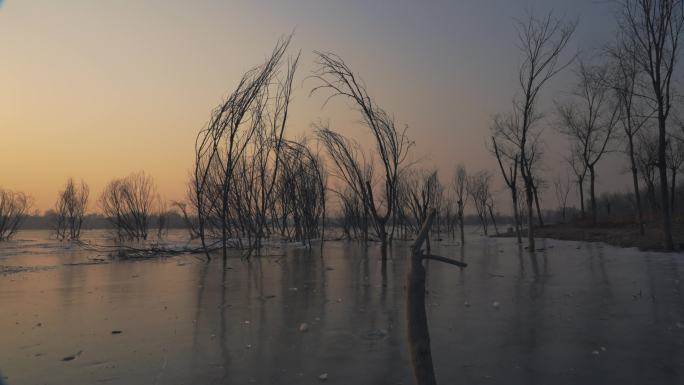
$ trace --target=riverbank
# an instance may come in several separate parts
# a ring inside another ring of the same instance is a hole
[[[650,224],[646,226],[644,235],[640,235],[638,225],[634,224],[611,224],[601,224],[594,226],[588,225],[566,224],[557,224],[540,227],[535,229],[535,237],[562,240],[593,242],[603,242],[614,246],[623,247],[634,247],[646,251],[663,251],[662,235],[662,231],[661,227]],[[684,249],[684,225],[680,224],[673,224],[673,235],[675,247],[678,251]],[[514,237],[515,233],[508,233],[499,235],[502,237]]]

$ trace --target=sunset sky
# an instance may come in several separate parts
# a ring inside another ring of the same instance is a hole
[[[337,52],[365,81],[372,96],[402,124],[408,124],[410,137],[416,142],[414,158],[425,157],[424,167],[438,166],[446,178],[460,161],[470,170],[489,169],[496,173],[497,189],[502,185],[493,158],[484,148],[492,114],[507,111],[516,90],[516,72],[521,58],[516,48],[514,18],[523,18],[530,8],[540,13],[554,9],[557,14],[581,20],[569,50],[589,53],[611,39],[614,25],[610,3],[590,0],[564,1],[492,0],[364,1],[279,0],[221,1],[133,0],[111,1],[75,0],[6,0],[0,4],[0,187],[29,192],[40,211],[52,207],[59,189],[69,176],[87,181],[95,199],[107,181],[142,169],[154,176],[164,198],[182,199],[193,158],[194,139],[209,117],[209,113],[236,84],[242,73],[263,60],[280,36],[294,31],[291,53],[302,52],[288,131],[290,137],[311,133],[311,122],[329,119],[333,128],[360,139],[364,131],[355,123],[358,118],[345,101],[337,100],[323,108],[322,96],[310,97],[313,49]],[[552,127],[552,99],[562,98],[572,82],[571,70],[556,79],[544,93],[542,104],[549,116],[546,132],[548,175],[556,175],[567,149]],[[598,170],[606,177],[599,182],[598,191],[625,189],[627,177],[621,175],[622,157],[615,155]],[[551,192],[547,205],[553,206]]]

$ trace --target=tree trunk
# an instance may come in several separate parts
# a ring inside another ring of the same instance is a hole
[[[222,256],[224,263],[227,259],[227,222],[226,224],[227,211],[225,203],[224,202],[223,209],[223,217],[221,222],[222,226]]]
[[[498,235],[499,235],[499,233],[495,218],[492,209],[490,205],[489,209],[489,213],[492,220],[493,225],[495,230],[495,234]]]
[[[538,195],[538,191],[536,186],[535,185],[533,192],[534,190],[534,197],[535,203],[538,219],[539,226],[543,228],[544,224],[539,202]]]
[[[590,178],[590,196],[592,216],[592,224],[595,225],[597,224],[597,211],[595,195],[595,170],[593,165],[589,166]]]
[[[578,186],[580,203],[581,213],[581,218],[585,218],[586,213],[585,212],[584,197],[584,193],[583,186],[584,180],[583,178],[579,180],[578,181]]]
[[[379,231],[379,235],[381,242],[381,253],[382,261],[386,261],[387,257],[387,252],[388,238],[384,223],[379,223],[381,224],[378,224]]]
[[[407,281],[407,306],[409,347],[413,365],[415,382],[419,385],[436,385],[436,382],[432,360],[429,333],[425,305],[425,269],[419,256],[412,256],[411,267]]]
[[[363,239],[364,243],[367,243],[368,241],[368,213],[369,215],[367,207],[366,208],[364,204],[364,209],[363,228]]]
[[[663,103],[659,103],[658,119],[659,121],[659,137],[658,164],[661,187],[662,211],[664,246],[665,251],[672,251],[674,248],[672,234],[672,221],[668,193],[668,183],[666,157],[666,125],[665,116],[663,112]]]
[[[516,236],[518,244],[522,243],[521,237],[520,226],[520,221],[518,209],[518,203],[517,190],[514,186],[514,188],[511,188],[512,199],[514,215],[514,220]]]
[[[461,246],[465,245],[464,228],[464,218],[463,209],[462,206],[459,210],[459,222],[460,232]]]
[[[483,212],[479,213],[479,217],[481,222],[481,225],[483,230],[484,236],[488,236],[488,232],[487,213],[487,209],[485,206],[483,209]]]
[[[670,191],[671,189],[670,198],[670,210],[673,216],[674,216],[675,206],[675,197],[676,177],[676,170],[675,168],[671,168],[672,175],[671,178],[671,182]]]
[[[413,366],[414,377],[416,385],[436,385],[434,370],[431,353],[430,339],[425,304],[425,291],[426,273],[422,261],[422,257],[420,249],[422,243],[421,238],[426,237],[434,215],[431,215],[421,229],[412,252],[410,269],[407,275],[407,309],[407,322],[409,349]]]
[[[636,163],[634,156],[633,136],[628,136],[629,152],[631,167],[633,183],[635,199],[640,235],[644,235],[645,233],[643,217],[639,187],[638,178],[638,173]]]
[[[526,191],[527,206],[528,228],[528,249],[532,252],[535,248],[534,233],[534,224],[533,195],[532,186],[527,182]]]

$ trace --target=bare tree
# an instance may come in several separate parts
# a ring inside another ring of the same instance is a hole
[[[24,219],[31,205],[31,200],[27,195],[21,192],[16,192],[9,190],[0,188],[0,241],[6,241],[15,235],[20,225]]]
[[[492,200],[490,188],[491,180],[491,174],[486,171],[482,171],[470,176],[467,185],[467,190],[472,200],[482,227],[483,232],[486,237],[488,235],[489,217],[488,217],[491,199]]]
[[[658,137],[642,130],[638,135],[638,140],[635,153],[636,160],[639,171],[646,186],[646,191],[650,209],[652,213],[656,213],[658,209],[658,201],[656,191],[657,184],[656,179],[657,174],[656,170],[658,162]]]
[[[459,164],[456,168],[451,186],[456,199],[457,211],[457,216],[459,224],[460,232],[461,246],[465,245],[464,228],[464,209],[468,198],[467,187],[469,179],[466,170],[464,166]]]
[[[576,22],[567,23],[555,18],[552,13],[548,13],[544,18],[537,18],[531,13],[526,20],[517,22],[518,38],[518,47],[522,54],[523,60],[518,72],[521,95],[514,102],[514,111],[519,118],[520,124],[515,125],[514,130],[506,135],[506,139],[518,149],[520,173],[524,184],[526,200],[528,223],[528,250],[534,250],[533,202],[534,198],[534,176],[531,172],[533,163],[533,146],[538,143],[539,131],[537,123],[541,119],[541,115],[537,110],[537,102],[539,94],[548,81],[571,63],[574,58],[565,62],[561,62],[561,56],[572,36],[575,30]],[[540,149],[535,149],[538,154]]]
[[[670,136],[667,144],[666,161],[671,174],[671,180],[670,185],[671,189],[670,194],[670,206],[673,213],[675,208],[675,200],[676,178],[684,163],[684,144],[680,139]]]
[[[120,240],[126,239],[135,240],[147,240],[150,218],[153,213],[157,197],[156,186],[152,177],[142,172],[138,172],[121,179],[114,179],[106,186],[99,199],[99,204],[103,213],[113,225]]]
[[[555,195],[561,216],[561,219],[564,224],[566,222],[567,202],[569,193],[571,189],[571,183],[569,175],[563,180],[559,175],[554,181],[554,189]]]
[[[547,188],[546,180],[541,177],[541,172],[530,172],[530,175],[533,175],[533,189],[534,201],[537,214],[538,223],[540,227],[544,226],[543,214],[541,209],[540,200],[540,190]],[[541,163],[541,154],[538,154],[538,163]]]
[[[580,206],[580,214],[583,219],[585,216],[584,187],[584,183],[587,172],[587,168],[585,162],[581,159],[582,153],[582,149],[576,145],[571,147],[571,153],[566,159],[566,160],[572,171],[575,178],[575,182],[577,189]]]
[[[277,189],[278,194],[281,198],[280,205],[276,205],[273,223],[279,223],[286,228],[281,228],[281,233],[287,232],[288,239],[299,241],[311,248],[311,240],[316,237],[320,237],[323,245],[325,222],[327,175],[321,158],[308,147],[306,139],[299,141],[284,141],[281,153],[281,172],[279,177]],[[291,233],[288,224],[288,217],[291,221],[295,230]]]
[[[199,236],[196,213],[192,213],[188,207],[188,203],[184,201],[173,201],[172,206],[176,208],[180,213],[184,223],[189,233],[191,241],[200,237]],[[194,195],[192,191],[189,191],[189,201],[192,201]],[[193,203],[192,207],[197,207]]]
[[[597,224],[597,212],[595,191],[596,165],[606,152],[608,144],[612,137],[614,128],[619,120],[619,104],[612,103],[610,89],[606,80],[609,68],[605,66],[590,66],[580,61],[577,73],[579,79],[576,89],[573,94],[575,101],[569,101],[564,104],[557,104],[557,108],[560,119],[560,132],[566,135],[572,142],[572,147],[578,149],[579,159],[588,171],[590,179],[590,195],[593,225]]]
[[[250,250],[259,248],[266,228],[266,214],[271,208],[280,159],[278,155],[282,145],[292,88],[292,83],[298,60],[298,56],[288,62],[285,74],[281,79],[280,70],[287,49],[291,40],[291,35],[279,41],[271,54],[263,64],[250,70],[243,76],[235,90],[214,110],[207,127],[198,134],[195,146],[195,167],[192,177],[192,191],[194,196],[190,201],[194,204],[197,215],[197,231],[208,259],[210,259],[210,247],[207,243],[208,237],[217,238],[225,262],[228,249],[232,245],[231,234],[238,236],[238,242],[242,242],[241,234],[248,234]]]
[[[486,207],[493,225],[494,226],[495,234],[498,236],[499,232],[496,220],[495,209],[495,202],[493,197],[490,193],[489,198],[486,202]]]
[[[354,103],[364,122],[375,140],[376,149],[383,174],[381,188],[374,191],[372,180],[365,179],[363,184],[365,191],[362,195],[373,220],[374,228],[384,248],[388,243],[387,222],[391,217],[396,201],[398,178],[400,169],[405,160],[412,143],[406,135],[406,128],[398,129],[395,125],[393,118],[370,97],[363,82],[340,57],[332,53],[316,52],[318,68],[313,76],[321,83],[310,91],[314,93],[320,90],[330,90],[331,94],[328,99],[338,96],[348,98]]]
[[[634,53],[634,42],[624,36],[620,35],[615,46],[608,49],[613,75],[610,79],[610,85],[613,89],[620,111],[620,123],[626,144],[625,152],[630,162],[630,169],[632,176],[633,191],[640,233],[643,236],[645,232],[640,190],[639,184],[637,160],[635,154],[635,140],[637,135],[646,124],[648,120],[656,111],[648,107],[639,96],[641,79],[643,73],[639,68]]]
[[[55,221],[56,219],[55,228],[57,238],[61,240],[79,240],[83,221],[87,207],[89,195],[89,186],[82,180],[79,186],[74,182],[73,178],[69,178],[66,183],[64,190],[60,191],[55,208],[56,212]]]
[[[157,195],[156,202],[157,200],[157,238],[162,239],[168,235],[169,229],[169,218],[172,212],[169,208],[169,206],[166,200],[162,199],[160,195]]]
[[[342,218],[342,228],[347,239],[360,239],[367,240],[368,234],[368,221],[367,212],[361,198],[348,187],[347,187],[342,191],[337,193],[340,201]]]
[[[367,162],[364,154],[358,143],[333,131],[321,123],[316,130],[317,137],[326,149],[333,166],[332,175],[345,184],[345,189],[337,193],[344,205],[345,213],[362,218],[361,229],[364,241],[368,240],[368,219],[370,211],[368,183],[373,180],[373,168],[371,163]],[[361,213],[355,204],[361,203],[362,207]]]
[[[672,218],[669,198],[666,155],[667,149],[667,122],[671,109],[673,96],[672,81],[679,53],[679,40],[684,24],[684,3],[680,0],[621,0],[621,11],[619,22],[621,31],[626,38],[633,43],[631,53],[640,71],[643,71],[648,80],[647,91],[642,94],[654,107],[658,123],[658,163],[662,211],[664,246],[665,250],[673,250],[674,246],[672,235]]]
[[[465,263],[436,255],[425,254],[422,250],[422,245],[428,238],[429,232],[437,214],[433,208],[429,213],[418,234],[414,243],[411,248],[411,257],[406,279],[406,302],[408,343],[415,381],[416,385],[435,385],[436,381],[432,359],[425,301],[426,287],[426,271],[422,261],[428,259],[455,265],[462,268],[468,266]]]
[[[421,225],[426,219],[430,209],[438,210],[441,203],[441,199],[443,192],[443,188],[437,175],[437,170],[425,171],[419,171],[403,173],[401,178],[402,192],[400,195],[404,198],[399,200],[398,208],[402,209],[410,215],[409,222],[414,233],[418,233]],[[429,237],[426,241],[428,250],[430,249]]]
[[[510,141],[504,139],[503,142],[507,145],[497,142],[497,137],[517,130],[515,127],[520,124],[516,114],[511,114],[505,117],[499,116],[494,117],[492,128],[493,133],[492,138],[492,149],[497,159],[498,165],[505,182],[511,194],[515,231],[518,243],[522,243],[521,234],[520,216],[518,210],[518,193],[519,189],[518,184],[519,158],[519,153],[516,147],[511,145]]]

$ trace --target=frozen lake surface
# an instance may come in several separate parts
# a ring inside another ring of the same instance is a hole
[[[294,247],[267,250],[265,257],[244,262],[234,257],[225,267],[218,261],[207,264],[190,255],[142,261],[115,261],[98,252],[69,247],[49,239],[48,232],[23,231],[12,242],[0,244],[0,370],[6,384],[317,384],[325,373],[329,384],[413,384],[406,338],[404,286],[409,244],[395,243],[386,264],[382,264],[378,245],[366,247],[359,243],[327,242],[322,252]],[[433,242],[433,253],[463,260],[470,265],[464,270],[430,260],[428,267],[428,315],[437,381],[443,384],[684,384],[684,304],[682,274],[684,255],[652,253],[588,243],[540,240],[535,255],[519,249],[513,239],[486,239],[473,236],[464,249],[450,241]],[[102,242],[103,232],[88,232],[87,236]],[[299,331],[301,323],[307,323],[308,331]]]

